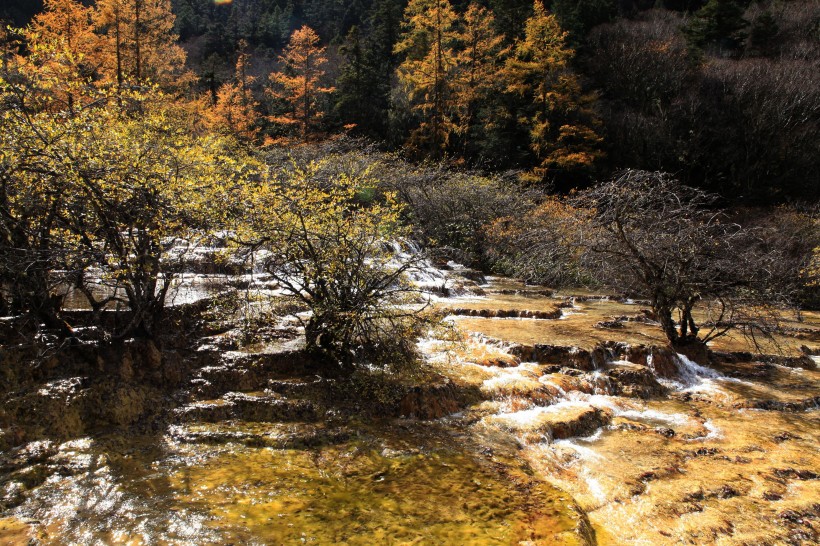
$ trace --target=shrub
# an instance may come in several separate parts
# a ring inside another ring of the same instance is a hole
[[[406,274],[420,264],[423,256],[404,252],[400,243],[410,232],[400,221],[402,208],[392,193],[383,194],[380,199],[364,204],[357,199],[363,191],[377,184],[370,169],[336,172],[331,160],[310,162],[302,167],[292,163],[270,179],[247,188],[248,211],[238,232],[243,243],[265,251],[262,266],[288,293],[304,302],[311,310],[311,316],[303,320],[308,350],[325,362],[337,363],[346,372],[352,371],[357,363],[367,363],[381,367],[411,362],[415,359],[415,341],[435,319],[419,301],[419,292],[409,282]]]

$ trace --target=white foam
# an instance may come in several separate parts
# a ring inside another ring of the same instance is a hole
[[[690,422],[689,417],[683,414],[677,413],[666,413],[650,409],[640,411],[634,410],[628,410],[619,412],[615,415],[636,421],[643,422],[650,424],[664,424],[668,426],[684,426]]]

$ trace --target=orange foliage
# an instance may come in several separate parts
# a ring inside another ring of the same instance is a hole
[[[282,115],[270,117],[272,122],[287,125],[298,125],[302,139],[307,140],[317,119],[322,118],[323,112],[318,101],[322,95],[334,91],[334,87],[328,87],[321,85],[325,74],[323,67],[326,63],[325,48],[319,46],[319,38],[315,31],[305,25],[291,36],[289,43],[280,59],[284,66],[284,71],[271,73],[269,78],[273,86],[268,92],[273,98],[283,100],[288,104],[289,111]]]

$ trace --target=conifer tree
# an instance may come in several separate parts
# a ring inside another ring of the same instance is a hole
[[[177,44],[177,37],[173,32],[175,18],[171,10],[171,0],[98,0],[95,8],[94,21],[104,38],[104,68],[109,81],[114,82],[121,88],[126,83],[140,85],[150,81],[165,86],[172,87],[184,83],[183,73],[186,53]]]
[[[750,46],[754,51],[764,55],[769,55],[775,50],[777,43],[776,38],[780,28],[770,10],[764,10],[753,22],[750,31],[749,38]]]
[[[205,112],[204,117],[207,124],[210,128],[225,133],[231,134],[243,140],[251,142],[255,140],[259,132],[257,124],[257,111],[259,104],[255,101],[250,87],[255,79],[247,74],[247,68],[251,56],[246,52],[248,43],[242,40],[239,47],[239,54],[237,59],[233,81],[224,83],[217,92],[215,101]]]
[[[323,66],[328,62],[325,54],[326,48],[319,46],[319,37],[314,30],[306,25],[292,34],[288,45],[280,60],[284,66],[283,71],[270,73],[269,79],[273,86],[268,92],[275,98],[282,99],[288,104],[289,111],[283,115],[273,117],[272,121],[287,125],[298,125],[301,138],[306,141],[314,128],[316,122],[324,113],[319,103],[321,96],[333,92],[335,88],[323,86],[322,81],[325,75]]]
[[[743,17],[744,9],[734,0],[710,0],[707,4],[697,11],[690,21],[683,29],[691,49],[696,55],[711,46],[716,48],[720,51],[734,52],[740,49],[744,43],[747,35],[748,22]]]
[[[555,16],[547,12],[540,0],[535,0],[533,16],[526,22],[525,37],[516,44],[514,55],[507,61],[504,76],[508,82],[507,91],[525,99],[529,103],[520,114],[519,122],[526,126],[529,132],[530,146],[538,162],[535,172],[537,177],[544,179],[549,175],[567,174],[580,170],[588,170],[601,155],[598,149],[601,141],[595,130],[597,121],[591,107],[594,97],[583,94],[576,75],[571,70],[568,64],[574,52],[566,45],[567,33],[560,26]]]
[[[459,35],[460,49],[456,57],[459,73],[455,83],[454,96],[458,117],[457,130],[466,144],[480,136],[471,134],[473,130],[481,126],[481,133],[486,134],[494,123],[491,107],[493,91],[500,91],[500,82],[496,76],[510,51],[510,47],[504,47],[504,37],[495,31],[495,19],[492,12],[472,2],[464,14]],[[484,110],[485,114],[479,121],[480,110]]]
[[[44,11],[36,15],[32,22],[32,31],[29,35],[31,41],[38,43],[54,40],[59,41],[77,62],[86,65],[88,71],[95,69],[94,63],[98,60],[99,55],[100,39],[94,32],[92,20],[92,9],[85,6],[77,0],[46,0],[44,4]]]
[[[85,94],[99,67],[100,59],[100,39],[94,32],[91,17],[92,10],[84,6],[77,0],[47,0],[44,6],[45,10],[35,16],[31,25],[23,34],[28,44],[28,56],[19,58],[21,68],[25,71],[37,71],[35,80],[41,85],[49,81],[49,96],[63,107],[73,110],[78,99]]]
[[[406,89],[414,109],[421,117],[421,123],[411,136],[410,144],[419,148],[426,148],[436,157],[447,147],[451,135],[456,129],[454,119],[454,100],[452,82],[456,64],[456,55],[453,48],[458,38],[456,29],[457,17],[448,0],[411,0],[405,11],[402,37],[395,47],[395,53],[405,55],[405,59],[398,68],[399,79]]]
[[[377,102],[379,93],[378,84],[379,77],[378,70],[379,66],[374,64],[358,26],[352,27],[340,49],[340,53],[344,56],[345,62],[341,69],[340,75],[337,81],[338,97],[335,107],[337,112],[346,124],[351,124],[365,128],[377,121],[372,117],[375,98]]]

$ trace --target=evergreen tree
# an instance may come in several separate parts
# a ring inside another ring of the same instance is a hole
[[[733,0],[710,0],[707,4],[697,11],[690,21],[683,29],[691,50],[696,56],[711,47],[717,48],[718,52],[737,52],[743,45],[747,36],[746,29],[749,23],[743,19],[744,8]]]
[[[526,20],[532,15],[532,2],[529,0],[488,0],[487,3],[492,11],[495,15],[495,22],[497,30],[506,37],[508,43],[511,44],[523,35]]]
[[[552,0],[551,9],[557,17],[563,28],[569,31],[569,36],[572,42],[578,45],[582,42],[589,30],[598,25],[610,21],[617,13],[617,7],[614,0]]]
[[[772,53],[777,45],[776,38],[780,28],[770,10],[765,10],[753,21],[750,31],[749,40],[751,47],[754,51],[764,55],[768,55]]]
[[[510,51],[510,46],[504,47],[504,38],[495,29],[495,19],[491,11],[472,2],[463,16],[461,30],[458,34],[460,49],[456,56],[458,67],[458,74],[454,86],[454,97],[457,114],[457,132],[461,136],[463,144],[462,148],[466,153],[469,148],[480,148],[480,140],[492,131],[497,122],[494,115],[495,97],[502,91],[501,83],[496,76]]]

